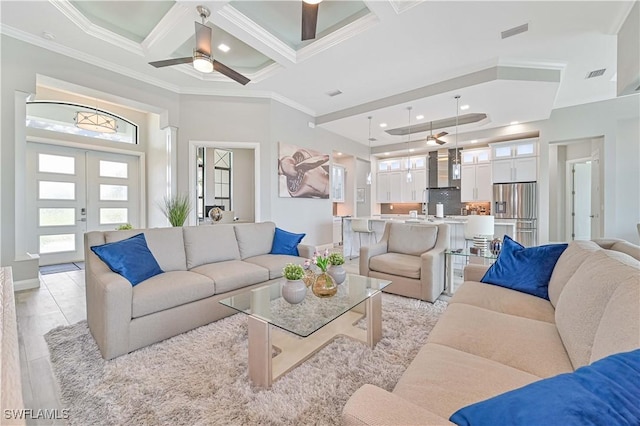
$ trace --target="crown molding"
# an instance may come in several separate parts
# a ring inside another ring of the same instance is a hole
[[[368,14],[331,33],[308,45],[297,51],[296,58],[298,63],[310,58],[315,55],[343,42],[371,28],[380,22],[379,18],[373,13]]]
[[[141,44],[142,48],[146,51],[151,49],[160,41],[169,35],[175,27],[175,26],[179,24],[185,16],[190,14],[193,12],[178,1],[162,18],[147,36]]]
[[[418,5],[425,0],[389,0],[389,4],[390,3],[397,14],[400,14]]]
[[[273,50],[291,63],[296,63],[297,59],[296,51],[264,28],[230,5],[226,5],[216,12],[217,14],[259,41],[269,48]]]
[[[140,56],[145,56],[141,45],[127,38],[114,33],[99,26],[93,23],[70,3],[68,0],[49,0],[50,3],[78,27],[87,34],[118,47]]]
[[[113,63],[100,58],[62,45],[58,43],[52,42],[31,34],[30,34],[4,24],[0,26],[0,33],[25,42],[86,63],[150,84],[176,93],[180,93],[179,87],[164,81]]]

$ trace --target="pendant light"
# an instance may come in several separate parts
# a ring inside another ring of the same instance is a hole
[[[105,114],[98,112],[97,105],[97,99],[95,99],[96,106],[92,111],[89,107],[89,111],[77,111],[74,119],[76,127],[82,129],[100,133],[117,133],[117,124],[115,118]]]
[[[410,149],[411,133],[411,112],[412,108],[411,106],[407,107],[407,108],[409,115],[409,131],[407,143],[407,153],[408,157],[407,168],[406,182],[409,183],[413,182],[412,181],[411,166]]]
[[[456,110],[455,133],[455,155],[453,167],[452,174],[453,179],[460,179],[461,175],[461,167],[459,159],[458,146],[458,117],[459,105],[460,95],[455,95],[456,103]]]
[[[369,148],[369,156],[371,156],[371,144],[372,140],[371,135],[371,124],[372,116],[368,116],[369,124],[369,134],[368,138]],[[370,167],[366,177],[366,184],[371,186],[372,182],[371,165],[370,163]]]

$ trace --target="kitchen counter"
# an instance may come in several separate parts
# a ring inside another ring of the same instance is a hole
[[[343,224],[342,228],[343,236],[343,253],[350,258],[359,256],[360,240],[362,240],[362,245],[369,245],[380,240],[384,232],[385,224],[389,222],[425,224],[425,225],[432,224],[445,223],[450,225],[450,240],[449,249],[454,249],[465,248],[464,229],[468,216],[446,216],[443,218],[436,218],[433,216],[418,215],[418,217],[413,219],[408,215],[376,215],[369,217],[362,217],[371,221],[372,235],[363,234],[358,236],[351,230],[351,221],[354,217],[343,217]],[[512,238],[515,234],[515,221],[511,219],[495,219],[495,228],[494,235],[502,239],[504,235],[508,235]]]

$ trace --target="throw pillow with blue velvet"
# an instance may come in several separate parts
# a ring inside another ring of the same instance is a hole
[[[286,231],[276,227],[271,251],[270,254],[282,254],[287,255],[298,256],[299,254],[297,246],[302,240],[306,234],[297,234]]]
[[[159,274],[163,273],[155,258],[148,247],[144,234],[140,233],[130,238],[123,240],[98,246],[92,246],[91,249],[100,259],[108,265],[111,270],[121,275],[129,281],[134,286],[147,279]]]
[[[567,244],[553,244],[526,248],[506,235],[505,235],[502,249],[497,260],[487,271],[480,282],[497,285],[543,298],[548,300],[548,284],[557,260],[567,247]]]
[[[574,372],[563,374],[535,382],[523,387],[465,407],[454,413],[449,420],[461,426],[518,425],[640,425],[640,349],[629,352],[615,354],[578,369]]]

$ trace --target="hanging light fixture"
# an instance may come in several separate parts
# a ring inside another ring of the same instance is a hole
[[[459,105],[460,95],[455,95],[456,103],[456,110],[455,133],[455,155],[453,167],[452,174],[453,179],[460,179],[461,173],[461,167],[459,159],[458,146],[458,117]]]
[[[99,113],[96,106],[93,111],[77,111],[74,119],[76,127],[86,130],[101,133],[116,133],[117,129],[117,124],[115,118],[105,114]],[[97,106],[97,99],[96,104]]]
[[[368,138],[369,148],[369,154],[371,157],[371,144],[372,140],[371,135],[371,124],[372,116],[368,116],[369,124],[369,134]],[[366,177],[366,184],[371,186],[372,182],[371,166],[370,167]]]
[[[411,134],[411,112],[412,108],[411,106],[407,107],[407,108],[409,116],[409,131],[407,143],[407,152],[408,156],[407,169],[406,182],[411,184],[412,180],[411,167],[410,148]]]

